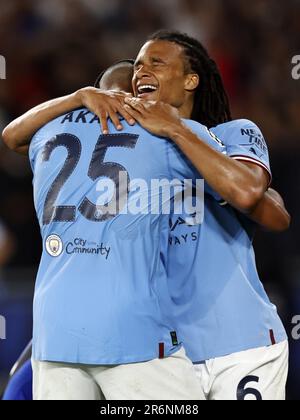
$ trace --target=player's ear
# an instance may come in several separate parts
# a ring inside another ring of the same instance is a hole
[[[192,92],[198,88],[200,81],[199,76],[200,75],[192,73],[194,74],[189,74],[186,76],[185,85],[185,90]]]

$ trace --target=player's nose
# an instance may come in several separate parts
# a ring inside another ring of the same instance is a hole
[[[138,67],[140,68],[136,69],[134,76],[137,79],[141,79],[145,77],[149,77],[151,74],[149,67],[145,64],[142,65]]]

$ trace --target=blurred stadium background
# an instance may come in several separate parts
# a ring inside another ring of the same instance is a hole
[[[277,304],[290,336],[292,329],[292,318],[300,312],[300,255],[299,244],[300,222],[297,218],[300,206],[298,181],[300,177],[300,82],[292,79],[292,57],[300,53],[299,21],[300,17],[300,1],[253,0],[249,2],[236,0],[0,0],[0,52],[7,60],[7,80],[0,80],[0,130],[13,119],[40,102],[74,91],[81,87],[93,84],[98,72],[118,59],[134,57],[148,35],[161,27],[183,30],[200,39],[209,49],[221,68],[230,98],[235,118],[244,117],[254,120],[262,129],[269,144],[274,175],[274,186],[283,194],[294,222],[289,232],[281,236],[259,232],[256,241],[258,265],[264,283],[272,298]],[[28,162],[5,149],[0,141],[0,314],[7,318],[7,340],[0,340],[0,393],[12,365],[31,336],[31,309],[34,280],[40,254],[40,239],[32,202],[31,175]],[[291,339],[291,365],[288,392],[289,399],[300,399],[300,341]]]

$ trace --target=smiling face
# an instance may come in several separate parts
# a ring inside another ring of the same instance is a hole
[[[161,101],[178,108],[182,117],[190,118],[192,112],[194,93],[199,83],[199,77],[191,72],[185,56],[183,48],[175,43],[167,41],[156,40],[147,42],[142,48],[137,57],[134,68],[133,85],[133,90],[136,97],[148,100]]]

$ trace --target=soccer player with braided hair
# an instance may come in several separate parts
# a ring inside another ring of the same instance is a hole
[[[287,336],[275,306],[271,303],[258,276],[252,242],[256,226],[248,219],[276,226],[278,219],[273,217],[273,208],[282,205],[282,200],[275,191],[267,191],[271,181],[271,175],[267,145],[259,128],[249,120],[232,121],[227,96],[217,67],[200,43],[187,35],[176,32],[161,31],[151,36],[138,55],[134,68],[133,87],[136,98],[126,98],[127,110],[134,119],[153,134],[170,138],[191,161],[211,187],[223,198],[224,202],[220,204],[206,196],[203,224],[191,224],[189,214],[171,218],[168,266],[170,289],[175,305],[175,315],[189,356],[195,365],[207,399],[213,400],[226,399],[230,400],[257,399],[284,400],[288,368],[288,347]],[[212,151],[186,128],[183,121],[174,118],[162,102],[175,106],[183,118],[192,118],[208,126],[212,133],[226,145],[227,156]],[[288,214],[281,228],[287,228],[289,224]]]
[[[257,274],[252,245],[254,227],[249,218],[270,229],[281,231],[289,225],[289,217],[279,196],[274,192],[266,192],[271,179],[267,147],[260,131],[256,125],[246,120],[232,121],[227,97],[218,69],[199,42],[182,33],[161,31],[152,36],[140,51],[134,66],[133,88],[136,98],[124,97],[126,117],[128,121],[136,120],[146,129],[156,135],[170,138],[191,161],[208,183],[223,199],[221,204],[205,196],[205,216],[202,224],[191,224],[187,214],[170,220],[170,244],[167,265],[171,292],[175,305],[175,317],[189,356],[195,365],[207,399],[243,399],[249,396],[258,399],[284,399],[288,359],[286,335],[275,307],[270,303]],[[192,118],[208,126],[218,143],[219,139],[227,146],[227,156],[214,151],[190,131],[180,118]],[[84,89],[84,97],[95,97],[99,92]],[[170,105],[178,109],[178,118],[171,111]],[[27,126],[22,119],[19,127]]]

